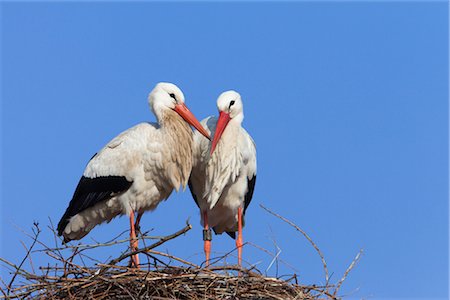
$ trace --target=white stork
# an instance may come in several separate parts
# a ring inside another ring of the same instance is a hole
[[[189,124],[193,126],[205,136],[209,138],[208,134],[184,103],[184,95],[176,85],[169,83],[158,83],[149,95],[148,99],[150,107],[156,116],[158,123],[141,123],[123,132],[109,142],[106,146],[93,156],[87,165],[70,202],[58,225],[58,235],[63,236],[65,242],[80,239],[89,233],[95,226],[104,222],[109,222],[118,215],[125,214],[130,217],[130,243],[132,251],[136,250],[138,246],[135,230],[139,226],[139,222],[144,211],[154,210],[161,201],[166,200],[174,189],[178,191],[181,185],[185,187],[191,171],[193,160],[192,150],[193,146],[193,134]],[[132,257],[133,266],[139,267],[138,255]],[[136,223],[133,223],[137,212]]]
[[[221,94],[216,102],[219,112],[219,117],[208,117],[201,122],[209,133],[215,133],[212,143],[198,134],[194,133],[194,162],[192,172],[188,184],[194,199],[201,211],[201,221],[203,228],[204,249],[206,257],[206,264],[208,267],[211,247],[211,227],[217,235],[225,232],[236,241],[236,246],[238,250],[238,262],[241,266],[242,258],[242,228],[244,224],[244,215],[252,197],[256,180],[256,145],[245,129],[240,126],[244,118],[243,107],[240,95],[234,91],[228,91]],[[236,240],[236,230],[239,234]]]

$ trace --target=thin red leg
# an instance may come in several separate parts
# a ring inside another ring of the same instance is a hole
[[[134,217],[134,211],[131,211],[130,218],[130,245],[131,251],[136,251],[138,248],[138,242],[136,238],[135,228]],[[139,259],[138,254],[134,254],[136,255],[132,255],[132,265],[139,269]]]
[[[242,247],[243,243],[242,234],[242,209],[240,206],[238,209],[238,236],[236,240],[236,246],[238,250],[238,263],[240,267],[242,263]]]
[[[206,259],[205,264],[207,268],[209,265],[210,256],[211,246],[211,234],[208,223],[208,219],[207,212],[205,211],[203,212],[204,228],[203,234],[204,244],[204,250]]]
[[[140,228],[140,221],[143,214],[144,213],[137,213],[135,224],[135,231],[141,233]]]

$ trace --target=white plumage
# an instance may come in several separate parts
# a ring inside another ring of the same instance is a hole
[[[178,189],[180,182],[173,183],[162,176],[165,172],[164,167],[162,163],[165,143],[160,143],[163,139],[157,124],[141,123],[125,131],[111,141],[90,160],[83,174],[87,178],[94,178],[114,176],[124,177],[128,182],[132,182],[131,186],[125,191],[107,200],[99,202],[90,208],[86,209],[71,217],[69,222],[62,233],[66,240],[79,239],[85,235],[93,228],[104,221],[108,221],[120,214],[130,215],[132,211],[143,211],[155,209],[161,200],[167,199],[173,188]]]
[[[193,196],[201,212],[201,222],[205,229],[213,228],[216,234],[226,232],[234,238],[235,232],[239,230],[239,209],[241,209],[242,221],[246,210],[251,200],[256,179],[257,166],[256,161],[256,145],[248,133],[241,125],[244,117],[241,96],[236,91],[228,91],[219,96],[217,103],[220,114],[219,118],[211,117],[204,119],[201,123],[210,134],[214,134],[214,139],[212,143],[197,133],[194,134],[194,161],[189,186]],[[238,236],[237,245],[240,251],[241,241]],[[205,252],[209,251],[209,245],[205,244]],[[207,253],[207,262],[210,254]]]
[[[168,198],[174,188],[178,191],[180,186],[186,186],[192,166],[192,148],[193,142],[191,124],[209,138],[208,134],[184,104],[184,96],[180,89],[171,83],[159,83],[149,95],[149,103],[159,123],[141,123],[123,132],[112,140],[89,161],[72,199],[58,226],[58,235],[63,235],[66,242],[75,239],[80,239],[98,224],[110,220],[120,214],[125,214],[129,216],[131,226],[134,218],[134,212],[138,213],[137,224],[144,211],[155,209],[160,202]]]

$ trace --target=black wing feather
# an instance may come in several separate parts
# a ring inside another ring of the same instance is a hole
[[[228,234],[232,239],[236,239],[236,232],[226,232],[226,234]]]
[[[256,174],[249,180],[248,181],[248,188],[247,192],[245,196],[244,207],[244,214],[250,203],[252,199],[253,194],[256,182]]]
[[[200,208],[197,197],[196,196],[193,191],[193,187],[192,185],[191,178],[189,178],[188,183],[189,189],[194,200],[198,207]]]
[[[133,184],[123,176],[104,176],[92,178],[82,176],[75,191],[72,199],[69,204],[69,205],[59,223],[57,228],[58,232],[58,235],[61,235],[72,217],[86,209],[91,207],[100,202],[110,199],[116,194],[125,192]]]

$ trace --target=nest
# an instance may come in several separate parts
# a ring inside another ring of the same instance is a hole
[[[72,278],[67,277],[63,278],[46,276],[39,279],[40,283],[20,287],[22,292],[10,295],[11,298],[60,299],[316,299],[324,292],[323,288],[296,285],[276,278],[267,278],[247,270],[241,270],[239,275],[229,273],[230,265],[221,269],[228,272],[219,272],[218,267],[214,270],[185,268],[181,267],[172,267],[161,270],[143,271],[126,268],[114,268],[103,274],[90,275],[90,270],[82,270]]]
[[[206,268],[166,253],[153,250],[158,246],[187,232],[193,227],[189,224],[177,232],[168,236],[155,238],[159,241],[131,253],[129,249],[120,256],[105,263],[94,260],[87,253],[99,247],[107,247],[129,242],[128,238],[121,241],[117,238],[107,243],[90,245],[80,245],[51,248],[39,241],[40,230],[38,224],[34,224],[33,234],[28,234],[33,241],[21,263],[17,265],[0,257],[0,261],[11,271],[12,277],[8,284],[1,279],[0,286],[0,299],[164,299],[338,299],[337,293],[346,277],[359,260],[361,251],[355,258],[338,283],[329,284],[327,266],[323,255],[315,243],[295,224],[263,207],[270,213],[288,223],[303,234],[317,251],[323,263],[326,282],[326,286],[303,285],[298,282],[296,274],[281,278],[266,277],[254,267],[249,269],[227,264],[219,265],[215,264]],[[56,262],[40,268],[41,274],[26,270],[23,266],[27,260],[32,267],[31,253],[44,253]],[[139,269],[120,264],[129,260],[131,256],[138,253],[147,257],[147,263],[141,264]],[[85,263],[87,258],[97,262],[93,266]],[[144,241],[153,238],[143,234],[140,238]],[[41,249],[35,249],[35,245],[40,245]],[[56,236],[54,228],[50,228]],[[225,261],[226,254],[221,261]]]

